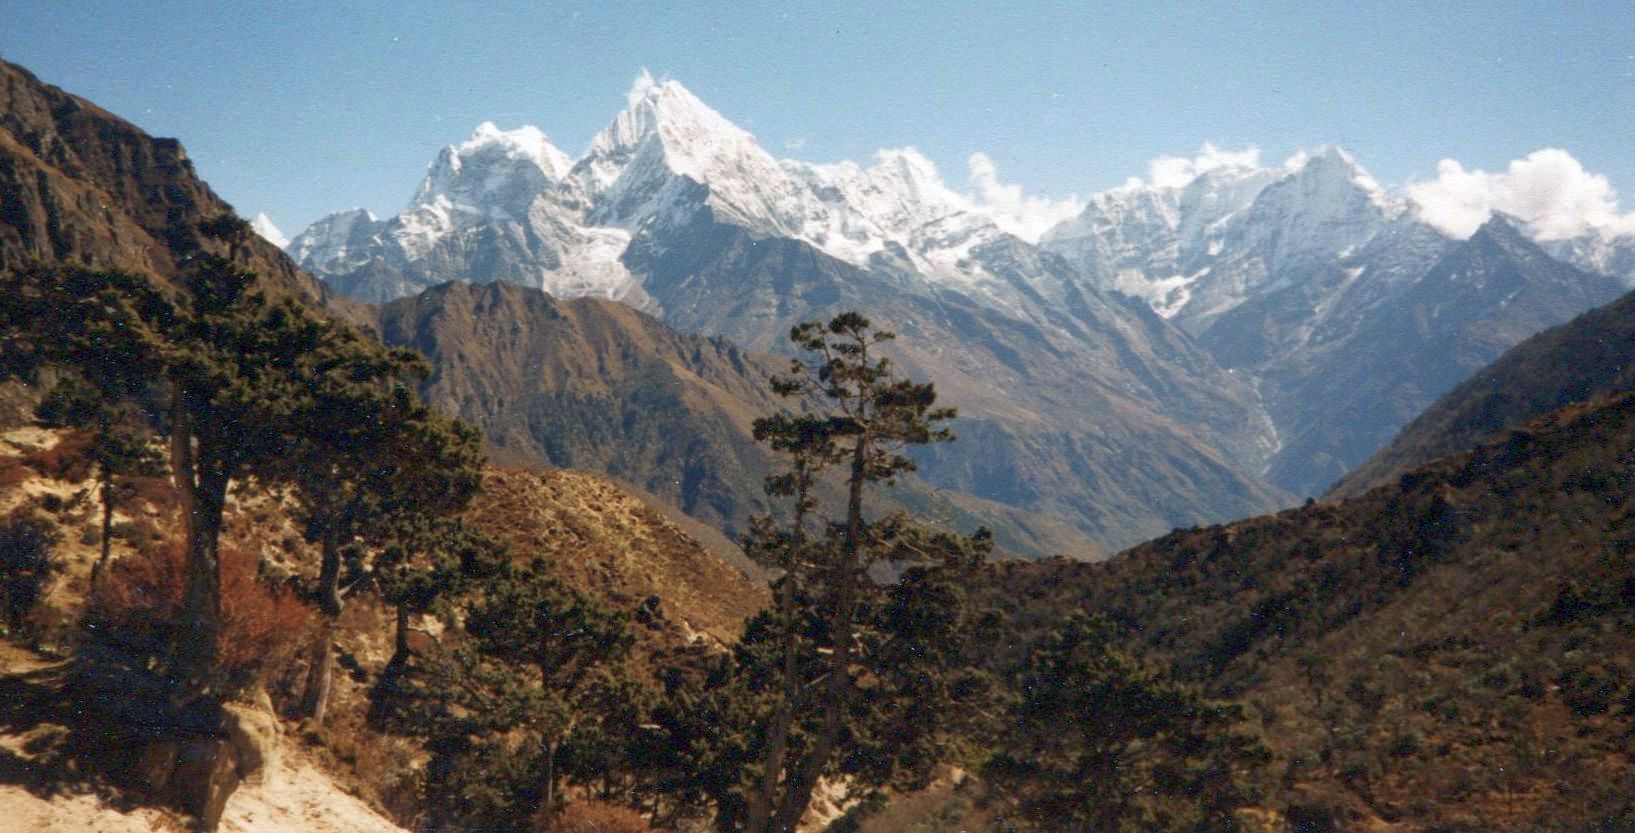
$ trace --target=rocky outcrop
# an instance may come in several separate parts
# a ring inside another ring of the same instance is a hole
[[[200,830],[213,831],[218,827],[228,800],[241,783],[261,784],[276,764],[280,731],[276,717],[264,692],[254,704],[238,703],[187,710],[195,716],[201,711],[213,713],[213,717],[184,718],[173,725],[150,725],[143,728],[155,736],[138,747],[128,775],[147,790],[151,798],[192,816]]]
[[[189,815],[199,830],[215,831],[229,799],[243,782],[260,783],[276,763],[280,731],[268,694],[259,691],[247,699],[225,703],[209,696],[178,702],[170,683],[137,664],[119,646],[83,646],[68,679],[65,696],[73,702],[78,723],[98,727],[95,739],[83,752],[93,754],[113,779],[145,794],[149,800]]]
[[[200,180],[179,140],[152,137],[128,122],[83,99],[42,82],[25,69],[0,60],[0,272],[33,261],[78,261],[101,267],[120,267],[148,272],[164,280],[174,276],[187,254],[198,247],[197,222],[233,209]],[[321,297],[321,287],[271,244],[256,235],[246,245],[250,263],[274,289],[310,299]]]

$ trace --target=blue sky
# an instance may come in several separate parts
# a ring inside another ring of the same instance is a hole
[[[997,164],[1000,178],[1043,196],[1085,195],[1145,174],[1154,156],[1192,154],[1206,141],[1228,149],[1256,145],[1268,163],[1303,148],[1339,143],[1387,186],[1434,179],[1443,158],[1494,173],[1539,148],[1563,148],[1588,171],[1604,175],[1628,212],[1635,193],[1635,3],[1260,3],[1009,3],[990,6],[962,3],[574,3],[68,2],[64,0],[0,0],[0,55],[155,132],[181,138],[204,177],[246,216],[265,210],[291,235],[326,211],[358,204],[384,214],[399,211],[440,146],[463,140],[480,121],[539,125],[565,150],[576,155],[623,105],[623,93],[641,67],[680,81],[779,155],[820,161],[868,159],[876,148],[914,145],[937,163],[946,180],[963,187],[969,155],[982,152]]]

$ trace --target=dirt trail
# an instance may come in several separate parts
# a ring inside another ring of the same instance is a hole
[[[128,805],[106,787],[52,758],[56,742],[73,727],[58,723],[62,713],[42,709],[40,721],[19,720],[14,713],[0,727],[0,833],[152,833],[156,831],[183,831],[187,827],[176,814],[160,809]],[[404,831],[343,790],[316,768],[303,751],[285,742],[276,765],[259,784],[243,784],[230,799],[220,828],[223,833],[400,833]],[[48,695],[52,672],[62,664],[0,639],[0,698],[19,692],[42,692]]]

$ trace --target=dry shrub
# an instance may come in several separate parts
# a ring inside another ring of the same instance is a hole
[[[162,515],[168,515],[178,507],[178,491],[168,477],[148,476],[129,476],[120,478],[120,482],[129,490],[130,497],[128,504],[135,506],[147,505]]]
[[[641,814],[630,808],[595,800],[584,800],[571,803],[552,819],[541,820],[536,829],[544,833],[649,833],[652,829]]]
[[[20,459],[13,457],[2,457],[0,461],[0,490],[5,490],[13,488],[25,482],[35,476],[35,472],[23,463]]]
[[[91,449],[94,437],[88,432],[76,431],[66,435],[52,448],[30,453],[23,458],[23,463],[41,475],[55,479],[73,482],[85,480],[93,474],[94,464]]]
[[[258,557],[241,549],[224,547],[221,552],[221,579],[223,626],[219,646],[222,667],[230,679],[242,681],[258,679],[264,671],[287,664],[312,632],[316,621],[315,611],[286,587],[271,587],[257,579]],[[181,612],[185,570],[185,550],[178,544],[143,550],[115,561],[94,597],[90,617],[93,624],[125,642],[154,647],[168,645]]]

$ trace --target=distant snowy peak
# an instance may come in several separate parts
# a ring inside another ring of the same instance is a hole
[[[827,165],[786,162],[786,166],[803,178],[824,203],[856,212],[876,225],[884,234],[906,237],[922,226],[971,210],[970,202],[945,185],[932,162],[917,150],[911,147],[878,151],[871,167],[863,168],[849,162]]]
[[[375,254],[395,263],[412,263],[428,255],[449,238],[488,224],[533,226],[537,240],[602,239],[595,250],[607,254],[606,240],[685,227],[704,209],[717,222],[740,226],[757,234],[803,240],[840,259],[863,267],[887,249],[928,280],[953,277],[966,284],[980,265],[969,262],[972,251],[1005,235],[994,214],[974,198],[946,185],[930,160],[913,148],[879,151],[868,168],[849,162],[827,165],[778,160],[760,146],[753,135],[728,120],[675,80],[656,81],[644,72],[627,92],[626,107],[593,139],[583,157],[571,161],[536,127],[502,130],[492,123],[480,124],[467,141],[444,148],[432,163],[405,211],[384,223],[347,214],[326,218],[302,235],[303,264],[327,274],[362,261],[363,237],[378,237]]]
[[[567,175],[572,166],[571,159],[552,144],[541,130],[527,125],[512,131],[500,130],[493,122],[483,122],[466,142],[446,147],[428,167],[428,171],[411,202],[411,208],[442,203],[455,210],[476,214],[489,213],[497,209],[513,215],[524,215],[534,196]]]
[[[302,267],[328,273],[339,272],[352,265],[367,261],[377,241],[375,237],[381,225],[373,214],[361,208],[354,208],[329,214],[316,221],[283,248]]]
[[[612,186],[619,178],[627,162],[649,144],[656,142],[662,146],[663,158],[671,172],[703,182],[725,164],[729,165],[745,154],[770,159],[749,134],[705,104],[680,83],[671,79],[657,84],[645,76],[639,79],[628,95],[628,106],[605,128],[597,134],[580,166],[588,191],[594,195]]]
[[[1260,251],[1272,272],[1343,257],[1357,250],[1380,230],[1384,223],[1402,213],[1402,204],[1389,198],[1376,182],[1342,150],[1331,147],[1311,156],[1291,163],[1292,172],[1261,190],[1250,209],[1245,224],[1246,243]]]
[[[593,205],[587,218],[593,223],[633,230],[652,223],[663,225],[681,222],[697,206],[698,186],[718,218],[761,233],[797,236],[801,206],[798,192],[777,161],[760,147],[752,135],[721,116],[676,81],[655,82],[644,74],[627,95],[627,107],[593,139],[588,153],[575,164],[570,176]]]
[[[281,249],[288,247],[290,241],[265,213],[258,213],[250,224],[253,231],[266,240]]]
[[[873,165],[865,169],[849,161],[821,165],[785,159],[781,165],[802,187],[805,212],[800,236],[840,259],[861,265],[890,244],[905,247],[923,271],[936,272],[927,260],[947,245],[946,229],[952,226],[992,228],[992,219],[976,214],[970,201],[944,184],[931,161],[912,148],[877,151]]]
[[[1597,229],[1577,237],[1539,243],[1543,248],[1552,255],[1590,272],[1612,276],[1622,281],[1625,285],[1635,287],[1635,234],[1612,234]]]
[[[1392,197],[1345,151],[1336,147],[1298,154],[1278,167],[1261,166],[1254,151],[1226,152],[1207,146],[1196,160],[1164,157],[1153,164],[1152,185],[1138,180],[1093,196],[1082,213],[1047,232],[1041,244],[1080,266],[1097,284],[1145,299],[1162,315],[1206,316],[1230,309],[1256,293],[1277,289],[1295,276],[1354,255],[1406,212],[1404,201]]]

